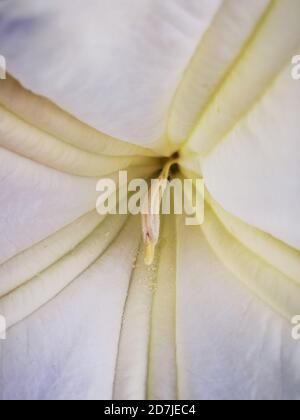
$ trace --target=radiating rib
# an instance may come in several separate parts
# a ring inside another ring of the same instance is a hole
[[[59,140],[44,132],[37,128],[26,123],[2,107],[0,107],[0,145],[16,153],[55,169],[63,172],[78,176],[97,177],[104,176],[115,171],[128,168],[130,166],[144,165],[146,166],[155,163],[158,159],[149,157],[130,157],[102,156],[83,151]]]
[[[59,261],[17,289],[0,299],[0,312],[6,317],[8,329],[31,314],[58,294],[97,260],[104,252],[113,241],[119,233],[127,219],[127,216],[110,216],[87,238]]]
[[[44,97],[32,93],[26,89],[17,81],[7,74],[7,79],[1,82],[0,97],[0,103],[7,109],[26,122],[36,127],[55,138],[59,139],[75,147],[87,152],[111,156],[154,156],[153,152],[147,149],[115,139],[96,130],[81,122],[71,115],[64,111]]]

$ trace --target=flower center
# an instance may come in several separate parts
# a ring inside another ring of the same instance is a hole
[[[160,213],[161,203],[168,184],[169,177],[177,171],[179,158],[178,154],[175,154],[166,162],[158,178],[151,183],[151,187],[148,192],[143,203],[142,220],[142,225],[143,239],[145,246],[145,255],[144,260],[146,265],[149,266],[153,263],[155,255],[155,249],[159,239],[160,229]]]

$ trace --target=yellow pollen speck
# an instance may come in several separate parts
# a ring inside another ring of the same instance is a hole
[[[149,242],[145,244],[145,254],[144,261],[147,266],[151,266],[153,263],[155,255],[155,245],[153,242]]]

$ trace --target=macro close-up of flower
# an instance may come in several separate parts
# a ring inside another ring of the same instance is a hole
[[[0,334],[0,400],[300,400],[300,0],[0,0],[0,294]],[[97,205],[101,199],[99,181],[110,180],[120,194],[131,180],[158,180],[159,186],[172,180],[202,180],[204,187],[203,221],[187,224],[185,214],[159,214],[165,190],[152,188],[149,194],[149,214],[99,213]],[[128,174],[123,186],[120,181],[120,172]]]

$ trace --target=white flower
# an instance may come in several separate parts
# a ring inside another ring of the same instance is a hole
[[[300,83],[291,77],[291,58],[300,52],[300,4],[299,0],[65,0],[2,0],[0,4],[0,54],[5,58],[9,76],[0,82],[0,312],[7,319],[7,341],[0,341],[0,399],[191,399],[300,399],[300,342],[292,339],[292,318],[300,314],[300,118]],[[183,217],[164,216],[154,264],[148,267],[144,263],[140,221],[135,217],[117,216],[101,217],[95,212],[96,184],[100,176],[116,178],[119,170],[129,168],[129,176],[149,178],[161,168],[161,156],[169,156],[180,151],[180,171],[185,176],[203,176],[207,190],[205,221],[202,227],[185,227]]]

